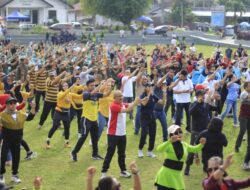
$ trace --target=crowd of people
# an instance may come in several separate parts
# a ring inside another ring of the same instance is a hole
[[[146,48],[139,44],[134,48],[126,45],[97,44],[90,42],[83,44],[75,42],[69,42],[64,45],[45,43],[30,43],[27,47],[12,43],[0,45],[0,120],[2,145],[1,152],[0,181],[4,183],[5,165],[7,161],[12,161],[12,181],[16,183],[22,182],[18,173],[20,158],[20,145],[24,147],[27,153],[26,160],[31,159],[36,152],[31,151],[27,143],[23,138],[23,129],[25,122],[40,116],[37,129],[42,130],[50,113],[53,123],[45,139],[45,149],[53,148],[53,136],[59,127],[63,126],[65,142],[63,147],[72,149],[71,154],[71,161],[78,162],[78,154],[90,133],[92,148],[92,159],[104,161],[101,172],[101,179],[96,190],[116,190],[121,189],[120,183],[114,178],[108,177],[108,170],[117,147],[118,161],[121,177],[129,178],[134,175],[134,182],[133,189],[138,190],[143,189],[140,183],[139,170],[134,162],[130,166],[131,173],[127,170],[126,161],[127,138],[126,133],[126,112],[129,119],[134,126],[134,135],[140,135],[140,139],[134,144],[138,151],[138,158],[144,158],[144,145],[148,145],[146,156],[153,159],[157,156],[155,152],[156,126],[160,125],[162,129],[162,144],[157,145],[156,151],[165,153],[165,159],[155,178],[155,185],[158,190],[185,190],[185,185],[182,174],[189,175],[193,161],[198,162],[200,152],[204,172],[208,173],[208,178],[203,181],[203,188],[207,190],[213,189],[238,189],[250,186],[250,179],[240,183],[233,180],[224,180],[225,170],[231,165],[232,155],[228,156],[223,164],[223,147],[227,146],[228,140],[223,131],[224,119],[232,113],[233,119],[231,127],[241,127],[235,146],[235,152],[239,152],[244,135],[247,131],[248,143],[245,159],[241,162],[243,170],[250,170],[250,73],[247,50],[240,45],[235,52],[227,47],[224,56],[220,46],[216,47],[211,57],[205,58],[202,53],[198,53],[193,43],[190,47],[173,39],[169,45],[156,45],[151,54]],[[107,125],[107,151],[105,157],[99,154],[98,143],[100,138],[105,138],[103,132]],[[72,122],[77,122],[78,139],[76,144],[72,148],[70,131]],[[87,190],[94,190],[93,179],[96,172],[96,167],[89,167],[88,172]],[[191,134],[190,143],[183,141],[184,130]],[[239,116],[237,111],[239,97],[241,102]]]

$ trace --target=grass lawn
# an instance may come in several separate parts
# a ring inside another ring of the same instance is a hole
[[[36,116],[34,120],[25,124],[24,138],[28,143],[33,151],[38,152],[38,157],[29,161],[24,161],[25,153],[24,149],[21,151],[20,176],[22,183],[16,186],[15,189],[20,189],[25,187],[28,189],[32,189],[32,182],[35,176],[43,176],[43,190],[54,190],[58,189],[67,190],[86,190],[86,169],[93,164],[97,169],[97,173],[95,179],[95,185],[99,179],[103,161],[95,161],[91,159],[92,148],[89,145],[89,136],[78,155],[78,162],[74,163],[70,161],[70,149],[64,149],[64,139],[62,135],[63,130],[57,130],[51,141],[52,149],[48,150],[44,149],[45,142],[48,132],[52,125],[51,117],[49,117],[41,130],[37,130],[37,126],[40,118],[41,110]],[[127,166],[131,161],[136,160],[141,172],[141,176],[142,186],[144,190],[150,190],[154,189],[154,180],[156,173],[162,165],[164,159],[163,154],[157,153],[157,158],[155,159],[145,157],[142,159],[137,158],[138,145],[140,137],[133,134],[133,125],[132,121],[127,121],[127,147],[126,158]],[[250,175],[249,173],[241,170],[241,166],[246,150],[246,142],[243,142],[239,153],[235,154],[234,158],[235,162],[228,172],[230,176],[236,179],[242,179]],[[202,172],[202,166],[193,165],[191,168],[191,176],[185,177],[186,189],[189,190],[201,190],[201,180],[207,175]],[[240,128],[233,128],[233,123],[232,119],[225,118],[224,132],[225,132],[229,142],[228,147],[224,149],[225,155],[226,155],[234,151],[234,144]],[[109,172],[110,175],[118,177],[122,185],[123,190],[131,189],[132,179],[120,179],[119,177],[119,169],[117,161],[117,155],[115,154],[112,161]],[[77,131],[76,120],[73,120],[71,127],[71,135],[70,137],[71,145],[74,146],[77,140]],[[100,155],[105,156],[106,152],[106,136],[104,132],[99,143],[99,151]],[[214,47],[204,46],[197,46],[198,52],[203,51],[206,57],[210,56]],[[157,122],[157,129],[156,146],[162,143],[162,133],[161,126]],[[10,167],[7,167],[7,171],[5,175],[6,182],[9,184],[11,175]],[[189,142],[190,135],[186,134],[184,135],[185,141]],[[172,124],[168,116],[168,125]],[[146,154],[147,145],[143,148]],[[148,49],[151,49],[155,46],[149,46]]]

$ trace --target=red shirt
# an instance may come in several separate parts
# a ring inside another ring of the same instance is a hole
[[[121,103],[123,104],[116,103],[118,102],[114,102],[110,105],[109,112],[109,118],[107,132],[108,135],[123,136],[127,135],[126,134],[126,113],[122,113],[121,111],[123,107],[124,108],[128,105]]]

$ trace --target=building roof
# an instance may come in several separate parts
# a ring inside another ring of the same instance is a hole
[[[14,0],[0,0],[0,8],[3,8],[4,7],[13,1]],[[73,6],[68,3],[67,4],[67,0],[58,0],[61,2],[65,4],[71,8],[73,8]],[[45,0],[40,0],[42,1],[52,7],[54,6],[52,5]]]

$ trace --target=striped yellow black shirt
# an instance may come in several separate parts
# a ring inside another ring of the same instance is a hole
[[[36,91],[46,91],[46,83],[47,75],[47,71],[43,71],[39,76],[37,73],[36,80]]]
[[[36,71],[34,71],[29,74],[30,78],[29,83],[30,81],[30,85],[31,83],[34,87],[35,89],[36,85]]]
[[[53,79],[52,81],[49,77],[46,82],[46,92],[45,101],[56,103],[57,102],[57,98],[59,87],[59,83],[55,84],[57,85],[52,85]]]

